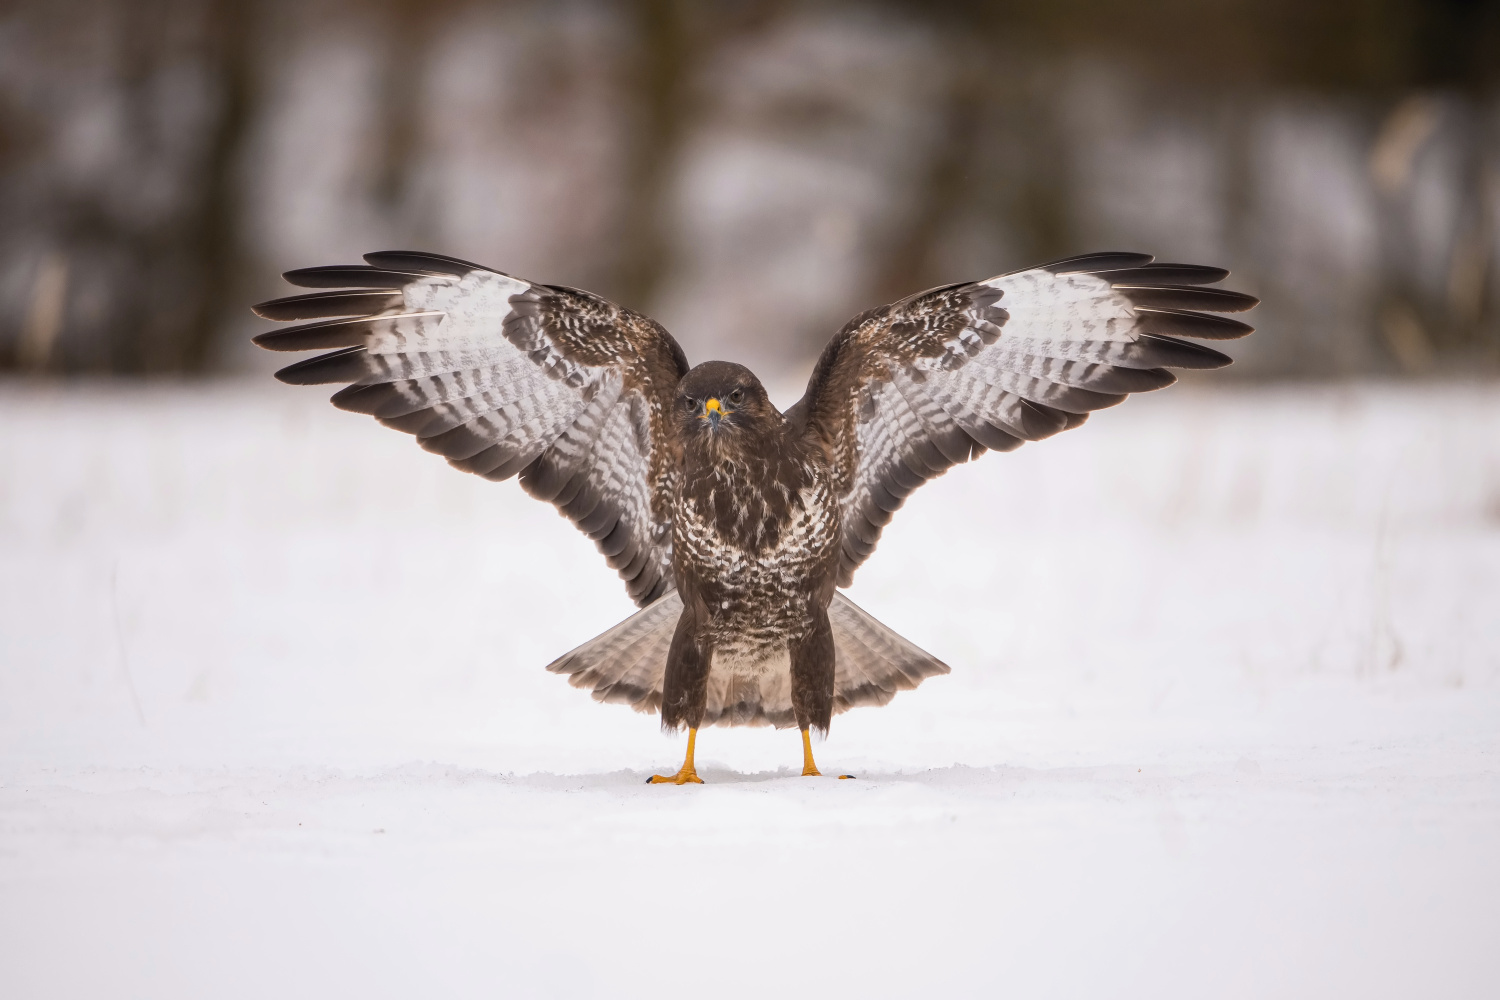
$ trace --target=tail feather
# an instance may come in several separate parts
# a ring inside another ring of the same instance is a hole
[[[654,712],[660,709],[663,676],[672,637],[683,605],[675,588],[614,627],[549,664],[548,671],[565,675],[573,686],[590,690],[597,700],[628,705],[640,712]]]
[[[648,632],[642,627],[643,635],[620,654],[617,663],[601,663],[586,674],[577,676],[571,681],[577,686],[586,687],[593,683],[593,697],[598,701],[631,705],[644,712],[654,712],[660,708],[663,673],[680,609],[667,615],[665,608],[662,614],[670,620],[664,626],[659,624]]]
[[[654,713],[660,709],[666,660],[683,604],[675,589],[611,629],[553,662],[547,670],[565,675],[573,686],[590,690],[596,700],[629,705],[639,712]],[[828,610],[835,646],[835,715],[854,707],[886,705],[899,691],[911,690],[928,677],[950,672],[948,666],[891,630],[837,592]],[[741,678],[724,678],[717,686],[712,679],[703,725],[773,725],[779,729],[795,725],[788,678],[770,673],[756,682]]]
[[[858,706],[887,704],[900,691],[913,689],[928,677],[949,673],[948,666],[902,637],[837,592],[828,610],[836,648],[834,710],[836,714]]]

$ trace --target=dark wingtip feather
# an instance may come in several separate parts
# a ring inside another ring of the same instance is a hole
[[[482,265],[449,256],[419,251],[381,251],[363,255],[365,261],[376,268],[398,271],[413,271],[461,277],[475,270],[490,270]]]
[[[1080,387],[1103,393],[1123,394],[1153,391],[1169,386],[1176,381],[1176,376],[1164,368],[1133,368],[1114,365],[1098,365],[1077,383]]]
[[[1157,285],[1206,285],[1215,283],[1228,277],[1230,273],[1227,269],[1203,265],[1184,264],[1163,262],[1154,262],[1143,266],[1111,271],[1095,272],[1098,276],[1117,284],[1124,283],[1135,283]]]
[[[357,381],[368,374],[366,350],[362,347],[355,347],[322,355],[299,362],[277,371],[274,377],[285,384],[300,385],[315,385]]]
[[[1216,370],[1232,364],[1232,359],[1218,351],[1196,343],[1153,334],[1141,334],[1138,342],[1153,348],[1152,354],[1154,363],[1187,370]]]
[[[394,394],[393,388],[387,383],[372,385],[349,385],[335,393],[330,399],[333,405],[342,410],[369,415],[378,415],[380,409]]]
[[[1173,285],[1144,285],[1116,282],[1114,288],[1123,294],[1137,307],[1170,310],[1201,310],[1220,313],[1246,311],[1259,304],[1260,299],[1247,294],[1223,289]]]
[[[1076,256],[1054,261],[1041,265],[1041,268],[1057,274],[1084,272],[1094,272],[1141,267],[1151,263],[1154,258],[1148,254],[1125,252],[1102,252]]]
[[[1048,395],[1046,405],[1061,411],[1070,419],[1073,414],[1090,412],[1119,405],[1128,397],[1128,393],[1107,393],[1096,389],[1073,386],[1063,386]],[[1065,422],[1064,430],[1075,425]]]
[[[283,352],[363,346],[369,327],[369,317],[351,320],[339,320],[271,331],[254,336],[252,340],[256,345],[269,350]]]
[[[1137,308],[1137,317],[1139,328],[1149,334],[1174,337],[1191,337],[1199,339],[1218,340],[1240,339],[1252,332],[1254,328],[1245,323],[1222,316],[1173,309]]]
[[[366,316],[401,306],[403,302],[401,294],[387,291],[336,291],[285,297],[254,304],[251,308],[254,313],[262,318],[275,321],[288,321]]]
[[[400,289],[413,280],[429,276],[418,272],[393,270],[360,265],[335,265],[303,268],[284,272],[283,277],[289,283],[300,287],[346,289]]]

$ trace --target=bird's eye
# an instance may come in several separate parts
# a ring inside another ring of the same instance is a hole
[[[728,396],[729,401],[734,404],[739,404],[743,401],[744,393],[742,389],[736,388]]]
[[[684,407],[687,412],[695,412],[698,407],[698,401],[692,397],[686,397],[684,401]]]

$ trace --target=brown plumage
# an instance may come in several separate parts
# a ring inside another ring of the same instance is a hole
[[[709,362],[691,370],[678,386],[680,460],[673,516],[673,571],[684,609],[667,661],[662,708],[663,726],[697,728],[703,721],[710,672],[721,672],[728,689],[721,718],[747,721],[761,703],[761,681],[769,671],[789,671],[791,712],[799,728],[827,730],[832,713],[834,650],[827,612],[837,569],[839,509],[824,455],[797,429],[787,424],[750,370],[724,362]]]
[[[282,299],[255,307],[266,319],[317,321],[255,338],[270,350],[334,349],[277,373],[291,384],[348,383],[332,401],[408,433],[459,468],[496,480],[517,476],[529,494],[553,503],[597,544],[642,611],[548,666],[601,699],[661,714],[664,727],[761,724],[827,730],[832,715],[856,705],[879,704],[948,668],[865,614],[837,592],[874,549],[883,527],[919,484],[989,450],[1006,451],[1082,424],[1090,412],[1175,381],[1168,368],[1221,368],[1229,358],[1182,338],[1221,339],[1249,334],[1251,327],[1218,314],[1249,309],[1253,297],[1206,286],[1227,276],[1220,268],[1153,263],[1143,254],[1097,254],[924,292],[857,316],[833,338],[815,366],[804,398],[782,415],[748,369],[720,361],[689,368],[681,348],[658,323],[587,292],[530,282],[453,258],[403,252],[366,255],[367,265],[289,271],[293,284],[341,290]]]

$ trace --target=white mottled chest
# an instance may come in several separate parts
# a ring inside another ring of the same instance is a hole
[[[782,584],[809,574],[837,544],[839,510],[828,484],[820,479],[799,493],[800,503],[792,509],[790,519],[769,544],[759,544],[747,550],[734,537],[725,537],[711,507],[686,500],[679,502],[675,515],[675,545],[694,562],[705,579],[735,591],[769,581]],[[733,525],[734,535],[742,535],[739,525]]]
[[[710,664],[710,673],[728,679],[733,678],[751,680],[769,679],[784,676],[789,677],[791,664],[788,646],[784,643],[750,652],[741,651],[732,647],[715,649]]]

